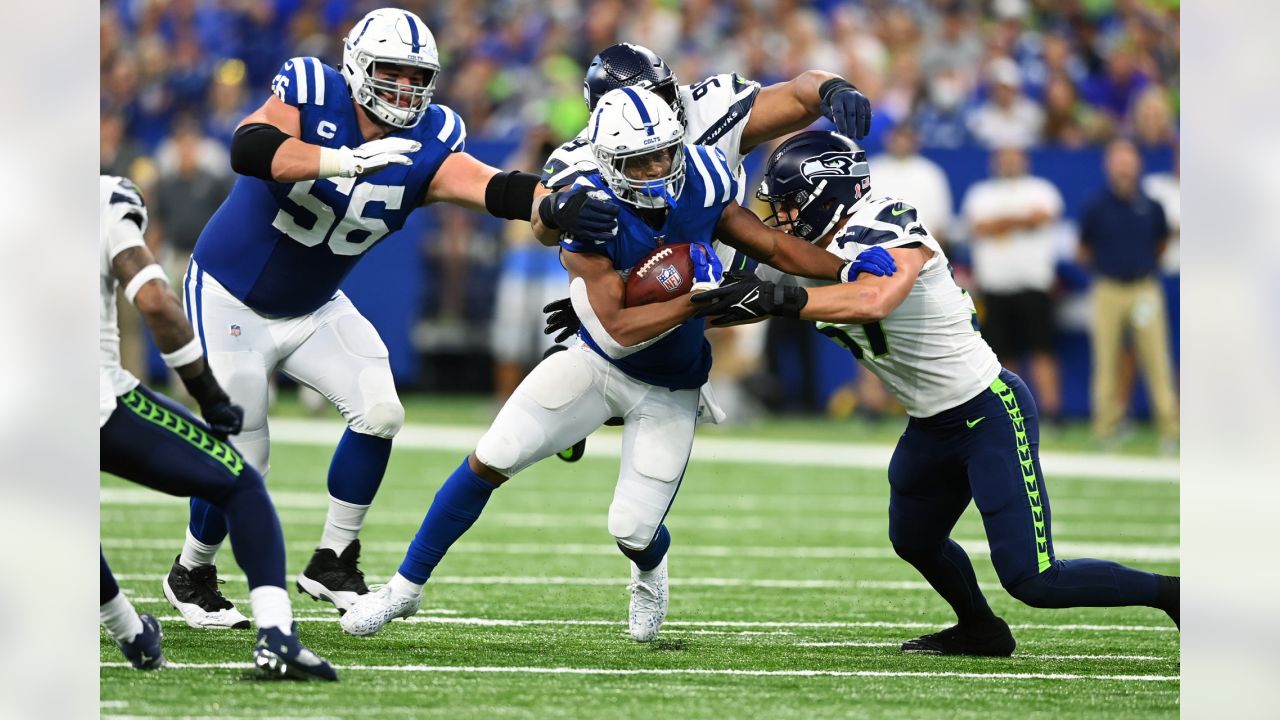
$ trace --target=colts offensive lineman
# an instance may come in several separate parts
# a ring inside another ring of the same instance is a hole
[[[285,583],[285,549],[278,519],[260,476],[225,439],[240,427],[242,414],[219,386],[169,284],[142,239],[148,217],[140,194],[129,179],[100,176],[100,470],[169,494],[201,497],[232,519],[232,547],[250,586],[250,602],[259,632],[254,665],[267,677],[338,680],[334,668],[300,643]],[[183,407],[144,386],[120,365],[116,296],[117,286],[142,314],[168,366],[173,367],[199,405],[208,425],[199,421]],[[164,666],[159,623],[149,614],[139,615],[121,592],[102,555],[100,583],[100,614],[102,623],[134,667],[148,670]]]
[[[577,182],[611,198],[621,207],[618,236],[602,242],[567,236],[561,245],[561,260],[570,274],[572,303],[584,321],[579,345],[545,358],[522,382],[477,445],[439,490],[397,574],[380,590],[358,599],[342,619],[343,630],[356,635],[371,635],[392,619],[416,614],[425,583],[450,546],[475,522],[494,489],[522,470],[581,438],[615,415],[624,419],[621,461],[615,493],[608,515],[608,529],[632,564],[630,632],[637,641],[653,640],[665,617],[668,596],[666,554],[671,538],[663,522],[682,480],[692,444],[700,397],[711,363],[710,347],[703,335],[704,323],[689,320],[693,310],[688,294],[663,302],[624,308],[622,275],[661,244],[692,243],[697,290],[716,285],[720,268],[708,244],[714,231],[757,258],[808,276],[835,279],[844,265],[831,255],[768,228],[736,203],[737,179],[722,155],[711,148],[683,144],[684,129],[673,110],[655,94],[640,88],[624,88],[605,94],[588,125],[600,172],[579,178]]]
[[[890,489],[889,536],[897,554],[916,568],[956,611],[958,625],[903,643],[904,653],[1009,656],[1017,645],[1006,623],[992,612],[980,590],[967,554],[948,535],[972,498],[981,512],[995,568],[1005,590],[1026,604],[1040,608],[1146,606],[1162,609],[1179,623],[1179,580],[1096,559],[1055,560],[1051,536],[1049,503],[1038,458],[1038,420],[1034,402],[1021,378],[1003,367],[978,332],[973,302],[953,281],[945,254],[916,218],[915,208],[894,198],[869,199],[870,175],[863,151],[853,141],[833,133],[807,131],[783,143],[768,160],[759,198],[769,201],[780,226],[847,259],[874,245],[888,250],[896,264],[895,274],[807,290],[765,281],[744,282],[703,293],[692,301],[704,304],[698,315],[718,316],[712,324],[726,324],[775,315],[815,320],[820,332],[844,346],[906,407],[910,418],[888,468]]]
[[[411,210],[430,203],[449,202],[510,219],[531,218],[538,177],[519,172],[501,173],[466,154],[464,123],[449,107],[430,103],[440,67],[432,33],[415,14],[382,8],[363,17],[346,36],[342,71],[305,56],[286,61],[273,82],[274,95],[242,122],[233,139],[230,159],[240,177],[199,238],[184,284],[188,316],[197,330],[205,356],[245,412],[244,430],[236,440],[249,463],[266,474],[269,450],[267,419],[268,379],[277,369],[326,396],[349,423],[332,460],[328,476],[329,508],[319,548],[297,581],[299,590],[345,610],[355,596],[368,591],[357,565],[359,531],[385,471],[392,440],[404,422],[404,411],[394,387],[387,350],[375,330],[337,287],[365,252],[402,226]],[[195,627],[225,627],[244,620],[210,582],[198,582],[192,571],[210,566],[227,529],[222,515],[201,501],[194,501],[186,542],[164,583],[165,596]],[[542,197],[545,222],[599,239],[614,231],[616,210],[579,192]]]

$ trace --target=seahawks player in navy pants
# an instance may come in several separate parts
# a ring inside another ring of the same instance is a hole
[[[165,276],[145,245],[146,210],[137,188],[126,178],[104,176],[100,177],[100,470],[169,494],[201,498],[224,513],[230,522],[233,550],[248,579],[251,606],[259,629],[254,664],[266,676],[299,679],[338,680],[332,666],[300,643],[285,585],[285,551],[280,524],[260,476],[225,439],[240,428],[243,411],[229,400],[201,354],[200,347]],[[201,422],[183,407],[141,385],[120,363],[116,291],[122,285],[125,298],[140,310],[168,365],[173,367],[199,405],[206,422]],[[100,619],[134,668],[153,669],[163,666],[160,625],[151,614],[138,614],[122,594],[103,556],[101,560]]]
[[[758,197],[770,203],[779,226],[848,260],[879,247],[892,274],[810,289],[762,279],[739,283],[694,296],[717,326],[775,315],[816,321],[819,331],[848,348],[865,368],[878,376],[911,416],[890,463],[889,536],[897,554],[915,567],[951,606],[959,619],[956,626],[906,642],[901,649],[916,653],[1008,656],[1016,646],[1007,624],[993,613],[979,588],[969,557],[949,534],[971,499],[981,512],[995,569],[1004,588],[1020,601],[1037,608],[1148,606],[1164,610],[1176,624],[1179,619],[1179,578],[1144,572],[1100,559],[1056,559],[1050,529],[1050,507],[1038,456],[1039,432],[1036,405],[1021,378],[1001,366],[977,329],[972,299],[954,283],[946,257],[909,205],[892,198],[870,198],[870,173],[863,151],[851,140],[832,132],[803,132],[784,143],[770,156]]]

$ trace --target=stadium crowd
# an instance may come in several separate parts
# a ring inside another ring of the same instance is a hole
[[[434,31],[443,68],[435,96],[465,119],[469,144],[490,142],[516,150],[492,163],[515,162],[535,171],[551,146],[576,134],[588,119],[581,88],[583,71],[595,52],[619,40],[646,45],[668,60],[683,83],[730,70],[763,84],[785,81],[809,68],[825,68],[849,79],[871,98],[876,116],[865,148],[907,185],[922,188],[918,205],[938,237],[974,248],[957,250],[957,266],[982,261],[981,236],[992,226],[973,227],[990,203],[953,193],[929,156],[932,151],[974,148],[1012,153],[1003,164],[1025,174],[1023,151],[1053,148],[1099,151],[1115,138],[1128,138],[1141,151],[1177,151],[1179,24],[1178,0],[741,0],[589,0],[432,2],[405,0],[398,4],[419,14]],[[263,101],[282,62],[300,55],[340,64],[342,37],[355,20],[382,3],[338,0],[119,0],[101,5],[101,171],[134,178],[154,208],[149,242],[178,277],[205,219],[215,210],[233,180],[226,148],[238,122]],[[439,214],[436,231],[416,240],[433,281],[422,305],[423,322],[442,330],[455,317],[487,323],[494,315],[496,276],[518,264],[527,273],[554,275],[559,267],[520,255],[530,241],[475,214],[453,211]],[[976,267],[970,288],[1006,299],[1025,292],[1049,293],[1052,258],[1037,256],[1045,271],[1024,287]],[[1095,241],[1074,237],[1064,246],[1046,226],[1062,215],[1062,200],[1049,197],[1042,217],[1025,231],[1051,245],[1059,256]],[[1177,193],[1164,177],[1150,193],[1162,208],[1176,239]],[[1013,347],[1037,354],[1047,343],[1023,342]],[[1176,273],[1176,243],[1162,262]],[[862,393],[866,407],[876,407],[874,389]],[[1107,192],[1099,161],[1097,193]],[[1048,394],[1049,415],[1057,414],[1055,393]],[[993,160],[992,178],[1008,174]],[[912,198],[916,192],[895,186],[893,192]],[[1108,355],[1108,366],[1132,367]],[[467,282],[488,272],[493,282]],[[1046,370],[1032,377],[1056,377]]]

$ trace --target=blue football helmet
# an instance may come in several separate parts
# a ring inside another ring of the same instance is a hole
[[[756,194],[756,198],[769,203],[772,215],[765,221],[769,225],[811,242],[819,240],[832,230],[842,218],[851,214],[869,198],[871,189],[870,173],[865,152],[856,142],[838,133],[827,131],[807,131],[796,135],[780,145],[767,160],[763,180]]]
[[[641,87],[654,93],[668,103],[674,111],[681,126],[685,126],[685,112],[679,96],[677,79],[667,63],[652,51],[642,46],[626,43],[619,43],[606,48],[593,58],[584,79],[584,99],[590,111],[594,111],[601,97],[610,91],[625,87]]]

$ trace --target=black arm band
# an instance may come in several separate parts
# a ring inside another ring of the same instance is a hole
[[[196,376],[189,378],[182,378],[184,385],[191,396],[196,400],[199,405],[203,406],[211,402],[227,399],[226,392],[220,387],[206,359],[203,370]]]
[[[539,176],[518,171],[510,171],[493,176],[486,187],[485,196],[485,207],[487,212],[495,217],[512,220],[529,220],[535,191],[540,181]]]
[[[557,191],[543,196],[538,209],[539,216],[544,226],[551,229],[560,229],[554,218],[554,204],[556,197],[561,194]]]
[[[234,133],[230,147],[230,157],[233,170],[239,174],[273,181],[271,169],[273,159],[278,149],[290,136],[274,126],[264,123],[252,123],[239,127]]]
[[[819,96],[821,100],[826,101],[830,94],[840,89],[848,88],[856,91],[858,89],[853,84],[842,78],[836,77],[823,82],[820,86],[819,91]]]

